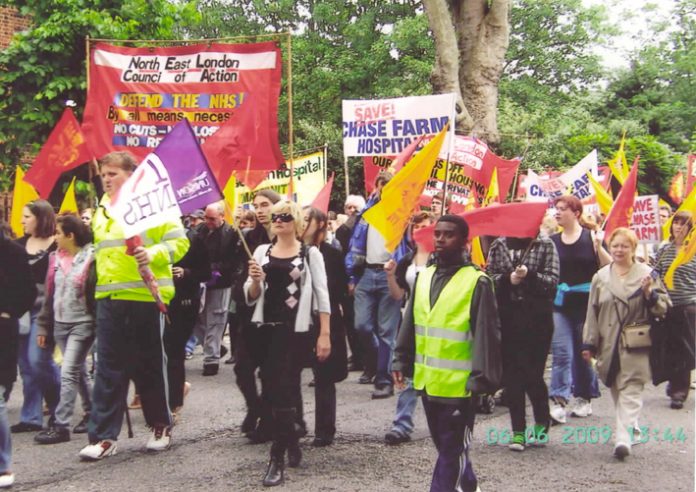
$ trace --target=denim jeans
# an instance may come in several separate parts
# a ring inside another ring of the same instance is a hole
[[[0,384],[0,474],[3,474],[11,469],[12,449],[11,435],[7,412],[5,396],[7,388]]]
[[[29,335],[19,335],[18,356],[18,363],[23,385],[23,395],[24,399],[20,415],[20,422],[38,425],[43,425],[43,400],[45,399],[49,409],[50,421],[54,419],[56,408],[58,404],[60,393],[60,372],[53,360],[53,346],[43,349],[37,346],[37,318],[40,307],[35,306],[30,313],[31,322]]]
[[[388,288],[386,274],[383,270],[367,268],[357,284],[354,297],[355,315],[355,326],[366,348],[366,357],[376,350],[376,369],[375,386],[392,385],[391,370],[392,359],[398,324],[400,320],[400,302],[391,297]]]
[[[60,401],[56,410],[56,427],[68,428],[74,411],[76,397],[79,390],[84,413],[89,414],[91,410],[91,390],[85,361],[95,339],[95,329],[93,320],[88,322],[68,323],[55,322],[54,331],[54,337],[63,355],[63,361],[61,367],[61,380]]]
[[[588,400],[599,397],[600,395],[596,373],[588,363],[581,357],[582,337],[583,327],[586,315],[585,311],[577,310],[554,310],[553,316],[554,324],[554,332],[552,340],[552,370],[549,397],[554,398],[560,398],[568,402],[571,395]]]
[[[410,435],[413,431],[414,427],[413,418],[418,398],[418,393],[413,387],[413,382],[411,378],[403,378],[406,386],[398,395],[396,413],[391,430],[404,435]]]

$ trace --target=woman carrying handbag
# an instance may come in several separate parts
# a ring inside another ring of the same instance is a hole
[[[616,419],[614,456],[621,460],[630,454],[631,445],[639,442],[640,437],[628,429],[639,429],[637,424],[642,404],[642,393],[644,385],[651,380],[649,356],[651,342],[649,332],[651,317],[665,315],[670,302],[669,298],[659,278],[653,276],[649,266],[635,262],[635,252],[638,240],[634,232],[626,228],[619,228],[613,231],[608,241],[612,262],[598,271],[593,277],[583,335],[583,347],[582,356],[588,364],[593,356],[597,358],[597,371],[600,378],[611,391],[616,413]]]

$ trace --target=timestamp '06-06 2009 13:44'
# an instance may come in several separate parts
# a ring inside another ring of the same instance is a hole
[[[560,444],[605,444],[611,441],[613,434],[612,426],[607,425],[601,426],[563,426]],[[639,426],[635,428],[629,428],[629,434],[633,436],[633,444],[641,444],[649,442],[674,443],[683,443],[688,439],[682,426],[675,429],[670,427],[662,428],[653,428],[646,426]],[[485,440],[488,445],[503,444],[511,444],[514,433],[508,429],[499,429],[491,426],[486,432]],[[536,440],[540,444],[545,444],[550,441],[547,432],[535,433],[535,428],[529,425],[524,432],[526,441]]]

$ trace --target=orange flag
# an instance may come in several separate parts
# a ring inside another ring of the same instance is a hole
[[[604,225],[605,236],[608,238],[615,229],[621,227],[629,227],[631,222],[632,211],[637,188],[637,178],[638,164],[640,156],[637,156],[631,169],[606,218]]]
[[[24,179],[34,187],[42,198],[47,199],[60,175],[64,172],[74,168],[92,159],[94,155],[89,150],[77,119],[70,108],[66,108],[41,150],[33,162]]]

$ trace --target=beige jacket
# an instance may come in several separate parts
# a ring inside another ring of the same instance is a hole
[[[642,263],[634,263],[627,275],[621,277],[615,273],[612,262],[599,270],[593,277],[583,335],[584,345],[593,347],[597,361],[597,371],[600,378],[606,385],[611,386],[611,373],[615,372],[615,381],[620,389],[630,381],[646,383],[651,380],[649,361],[649,349],[627,350],[619,343],[620,323],[615,306],[615,301],[618,312],[625,324],[638,323],[650,323],[647,306],[654,316],[661,316],[665,314],[670,304],[666,290],[659,279],[653,279],[653,295],[650,302],[646,300],[640,288],[642,279],[651,274],[651,268]],[[619,369],[610,372],[612,360],[618,355]]]

